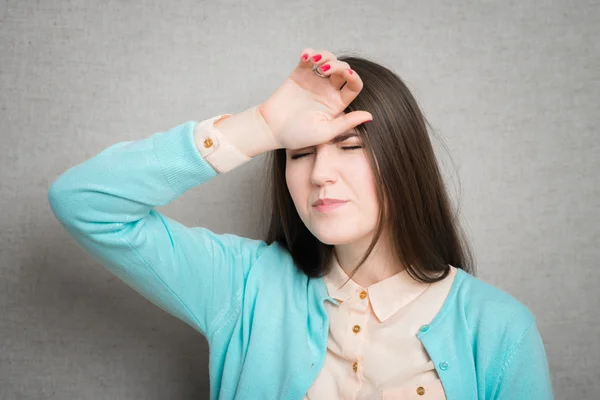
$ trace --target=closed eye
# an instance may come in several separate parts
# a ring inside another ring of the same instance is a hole
[[[293,160],[301,158],[302,158],[312,153],[299,153],[301,154],[296,154],[290,157]],[[357,146],[349,146],[341,147],[341,149],[346,150],[350,150],[359,149],[363,147],[359,145],[355,145]]]

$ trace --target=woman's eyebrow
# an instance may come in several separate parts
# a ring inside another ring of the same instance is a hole
[[[328,142],[328,143],[335,144],[346,140],[353,137],[360,137],[360,135],[356,132],[346,132],[335,137]],[[294,150],[287,150],[290,152],[294,151],[293,152],[305,150],[309,149],[316,146],[311,146],[303,148]]]
[[[329,142],[333,144],[341,142],[353,137],[360,137],[358,133],[354,132],[348,132],[337,136]]]

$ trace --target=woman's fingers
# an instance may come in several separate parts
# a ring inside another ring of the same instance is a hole
[[[333,53],[323,50],[316,50],[312,48],[306,48],[301,52],[300,63],[301,67],[308,69],[312,69],[313,65],[318,64],[316,65],[322,64],[328,61],[337,59]]]
[[[343,113],[339,116],[330,122],[329,126],[334,136],[348,131],[363,123],[373,120],[372,114],[366,111],[353,111],[346,114]]]
[[[342,100],[345,104],[350,104],[359,94],[363,87],[363,82],[359,75],[355,71],[351,69],[347,69],[342,72],[345,80],[347,81],[346,85],[341,89],[340,93]]]
[[[302,53],[302,55],[306,55],[309,57],[305,58],[301,57],[301,65],[305,68],[312,68],[313,65],[317,64],[319,65],[331,60],[335,60],[338,58],[334,54],[328,51],[324,50],[315,50],[311,48],[305,48]]]
[[[307,68],[312,67],[311,58],[315,53],[315,50],[311,48],[305,48],[302,52],[300,58],[300,65],[305,68]]]
[[[318,71],[322,74],[328,76],[333,86],[337,89],[342,88],[340,94],[344,104],[349,105],[357,96],[363,88],[363,82],[359,75],[354,71],[348,63],[335,59],[320,64]]]
[[[329,76],[330,83],[332,84],[335,89],[339,90],[342,86],[347,80],[344,74],[344,70],[350,69],[350,65],[348,63],[337,60],[331,60],[324,63],[319,66],[318,72],[326,76]]]
[[[363,84],[362,80],[355,71],[353,71],[348,63],[338,60],[334,54],[325,50],[316,50],[312,48],[305,48],[301,54],[308,57],[301,57],[301,64],[303,68],[312,69],[313,65],[319,65],[319,71],[322,75],[329,76],[330,83],[337,89],[341,88],[340,95],[344,104],[350,104],[357,96],[363,88]],[[325,67],[326,71],[322,70],[324,66],[329,66],[329,68]]]

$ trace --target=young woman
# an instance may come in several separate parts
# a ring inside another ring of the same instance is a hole
[[[158,306],[189,324],[207,338],[210,350],[211,399],[501,399],[553,399],[545,349],[532,313],[515,298],[475,277],[467,247],[452,209],[427,133],[426,122],[413,96],[399,77],[384,67],[360,57],[337,57],[329,51],[306,48],[288,79],[264,102],[235,115],[223,114],[201,121],[190,121],[140,140],[115,144],[87,161],[64,172],[50,187],[49,200],[56,217],[81,246],[123,281]],[[156,211],[155,206],[167,204],[190,189],[236,167],[266,151],[271,156],[272,214],[266,241],[215,233],[203,227],[188,227]]]

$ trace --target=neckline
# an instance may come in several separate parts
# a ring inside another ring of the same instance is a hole
[[[440,310],[433,318],[429,326],[431,329],[437,326],[455,304],[455,299],[462,283],[468,274],[467,272],[460,268],[456,268],[457,272],[455,276],[450,290]],[[324,277],[316,278],[318,285],[318,289],[321,299],[321,305],[326,300],[331,302],[336,305],[340,305],[334,298],[329,295],[325,282]],[[432,330],[430,329],[426,332],[419,332],[419,336],[420,336]]]

